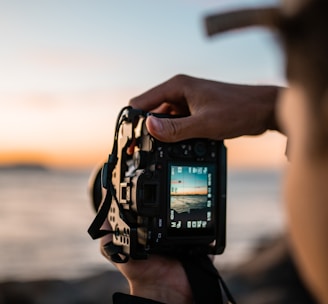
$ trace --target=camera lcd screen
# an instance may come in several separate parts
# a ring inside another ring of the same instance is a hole
[[[208,236],[214,232],[215,189],[214,185],[215,175],[215,166],[211,164],[184,165],[172,164],[169,167],[169,178],[170,194],[169,198],[168,231],[168,236]]]

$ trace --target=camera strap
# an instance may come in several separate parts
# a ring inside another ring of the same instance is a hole
[[[115,191],[113,187],[111,179],[112,173],[116,165],[118,160],[117,155],[117,145],[118,135],[119,129],[121,125],[126,118],[123,114],[125,110],[130,109],[130,107],[128,106],[122,109],[119,114],[116,123],[115,129],[114,140],[112,149],[112,153],[109,155],[107,164],[105,162],[102,172],[102,186],[107,189],[106,195],[103,201],[100,206],[99,210],[97,210],[97,214],[90,226],[88,232],[92,239],[97,239],[102,237],[110,233],[114,233],[114,231],[110,231],[101,229],[102,226],[106,219],[108,215],[113,197],[116,201]]]
[[[209,303],[221,304],[225,303],[236,304],[236,302],[232,296],[227,286],[220,275],[218,271],[214,266],[210,259],[206,254],[201,256],[184,256],[179,259],[185,271],[189,281],[193,294],[194,300],[196,304]],[[224,291],[226,297],[223,297],[222,290]]]
[[[101,228],[107,217],[109,212],[112,200],[112,195],[111,191],[107,191],[106,195],[98,211],[96,216],[93,221],[88,230],[89,235],[94,239],[100,238],[107,234],[112,233],[114,232],[102,229]],[[111,174],[115,165],[106,163],[104,166],[104,171],[108,174],[107,170]],[[109,158],[110,160],[111,158],[111,154]]]
[[[112,153],[109,155],[107,164],[105,162],[102,172],[102,186],[107,189],[105,198],[101,204],[96,216],[90,226],[88,232],[92,239],[97,239],[111,233],[116,233],[111,230],[105,230],[101,228],[107,218],[113,199],[117,204],[117,206],[120,210],[121,206],[119,203],[116,196],[116,192],[113,185],[112,180],[112,174],[114,170],[118,160],[118,135],[120,127],[124,121],[128,121],[133,122],[137,121],[137,117],[140,115],[145,115],[144,111],[133,109],[129,106],[122,108],[119,114],[117,119],[115,129],[114,140],[112,149]],[[125,110],[129,110],[128,115],[124,114]]]

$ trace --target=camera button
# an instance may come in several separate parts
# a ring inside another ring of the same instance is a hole
[[[163,221],[160,217],[158,220],[158,227],[161,228],[162,228],[163,224]]]

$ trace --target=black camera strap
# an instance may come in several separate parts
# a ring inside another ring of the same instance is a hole
[[[111,191],[107,191],[106,195],[102,203],[101,204],[96,216],[93,221],[88,230],[89,235],[94,239],[100,238],[107,234],[112,233],[114,232],[102,229],[101,228],[107,217],[109,212],[112,201],[112,195]],[[116,163],[114,157],[113,159],[110,154],[108,163],[105,164],[103,170],[107,173],[104,175],[108,176],[110,173],[110,177]]]
[[[112,174],[114,170],[118,160],[118,149],[117,145],[119,129],[121,125],[124,121],[129,121],[136,122],[139,115],[145,115],[144,111],[133,109],[129,106],[122,108],[119,114],[117,119],[115,129],[114,140],[112,149],[112,153],[109,155],[107,164],[105,162],[102,172],[102,186],[107,189],[106,195],[100,206],[98,210],[96,210],[97,214],[90,226],[88,232],[92,239],[97,239],[111,233],[115,233],[114,231],[101,229],[101,228],[107,217],[112,203],[112,200],[116,201],[118,209],[121,209],[121,206],[118,202],[113,184],[112,183]],[[128,112],[128,116],[124,115],[125,110],[131,110]],[[121,215],[123,214],[121,211]]]
[[[227,286],[221,277],[218,271],[214,266],[210,258],[206,255],[199,256],[184,256],[179,259],[185,271],[189,281],[193,294],[194,300],[196,304],[210,303],[217,304],[221,304],[225,303],[222,291],[223,290],[225,294],[227,301],[226,303],[236,304],[236,302],[232,296]]]
[[[97,214],[90,226],[88,230],[89,235],[94,239],[100,238],[109,233],[114,233],[113,231],[103,230],[101,228],[107,217],[109,212],[113,197],[115,198],[115,194],[113,190],[111,178],[112,173],[117,163],[117,147],[118,133],[120,126],[124,120],[122,117],[124,111],[131,107],[124,107],[119,114],[116,122],[114,138],[113,146],[112,148],[112,152],[109,156],[108,161],[104,166],[102,173],[102,179],[101,183],[107,190],[106,195],[100,206],[99,210],[96,210]]]

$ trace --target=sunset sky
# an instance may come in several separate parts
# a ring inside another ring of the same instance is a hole
[[[170,183],[171,187],[171,195],[207,195],[208,187],[208,168],[204,167],[176,166],[172,166],[170,170],[171,170],[171,179]]]
[[[34,162],[62,168],[90,168],[105,158],[110,151],[116,117],[119,111],[131,98],[179,73],[216,80],[254,84],[284,84],[283,60],[273,35],[264,30],[256,29],[233,32],[211,38],[206,37],[203,22],[203,17],[210,13],[246,6],[265,5],[279,2],[271,0],[169,0],[161,1],[147,0],[121,1],[103,0],[0,0],[0,106],[0,164]],[[283,162],[286,140],[283,136],[274,133],[255,138],[248,137],[226,141],[229,153],[228,159],[231,166],[277,166]]]

